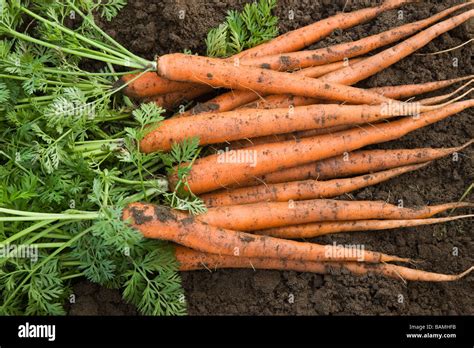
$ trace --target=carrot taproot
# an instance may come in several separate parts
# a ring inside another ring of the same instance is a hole
[[[234,89],[241,89],[254,91],[258,93],[265,93],[274,94],[287,93],[330,100],[344,101],[356,104],[377,104],[394,101],[379,94],[362,89],[339,84],[323,83],[319,79],[315,79],[288,73],[245,66],[237,66],[219,59],[176,53],[162,56],[157,59],[157,71],[160,76],[177,81],[202,83],[215,87],[224,87]]]
[[[316,261],[320,260],[374,262],[383,262],[396,261],[407,262],[409,259],[388,255],[382,253],[364,250],[352,250],[339,246],[297,242],[265,236],[253,235],[248,233],[220,228],[201,222],[191,215],[165,207],[142,203],[133,203],[123,210],[122,218],[147,238],[159,239],[171,241],[196,250],[210,253],[228,255],[237,255],[247,257],[264,257],[282,259]]]
[[[474,266],[461,273],[452,275],[436,273],[424,271],[387,263],[379,264],[351,262],[315,261],[300,261],[260,257],[251,257],[233,256],[218,254],[205,253],[181,246],[175,245],[175,256],[179,264],[179,271],[185,271],[206,270],[210,271],[220,269],[253,269],[289,271],[293,271],[322,274],[332,274],[347,271],[355,275],[363,276],[371,273],[391,278],[409,281],[441,282],[448,281],[455,281],[464,277],[473,271]]]
[[[275,184],[265,184],[251,187],[215,192],[202,195],[200,197],[208,207],[212,207],[254,203],[260,202],[271,201],[285,202],[291,200],[300,200],[335,197],[365,187],[374,185],[405,173],[419,169],[425,166],[426,162],[422,164],[400,167],[370,174],[344,179],[335,179],[327,181],[310,180],[302,181],[297,181]]]
[[[401,207],[382,201],[348,201],[329,199],[313,199],[309,200],[281,202],[261,202],[248,204],[212,207],[202,214],[197,215],[195,219],[213,226],[232,230],[247,231],[252,231],[284,226],[288,226],[313,222],[328,221],[360,220],[377,219],[390,220],[413,219],[421,219],[430,217],[450,209],[468,207],[474,207],[474,203],[464,202],[449,203],[431,206],[426,206],[411,208]]]
[[[458,82],[473,79],[474,75],[469,75],[471,76],[466,76],[447,80],[435,81],[417,84],[402,85],[392,86],[374,87],[369,89],[375,92],[394,99],[400,99],[412,97],[417,95],[435,91],[443,88],[448,87]]]
[[[472,9],[453,17],[438,23],[430,27],[394,46],[370,57],[362,61],[325,75],[318,79],[325,82],[340,83],[350,85],[354,84],[390,66],[424,46],[442,34],[462,24],[474,16],[474,9]]]
[[[365,150],[347,153],[319,161],[266,174],[234,186],[249,186],[263,184],[273,184],[293,181],[314,179],[315,180],[324,180],[380,171],[402,166],[409,165],[431,161],[459,152],[474,143],[474,139],[458,147],[444,148],[427,148],[405,149],[383,150]]]
[[[223,112],[233,110],[243,105],[250,103],[259,98],[259,95],[251,91],[235,90],[230,91],[222,94],[206,102],[198,104],[187,112],[176,116],[187,116],[194,115],[206,112]],[[315,78],[322,76],[328,73],[344,67],[348,65],[362,60],[364,58],[356,58],[347,60],[314,67],[307,68],[293,72],[293,74],[303,76]],[[315,103],[309,103],[305,105],[314,104]]]
[[[379,124],[375,127],[364,129],[356,128],[331,134],[300,139],[299,141],[288,141],[277,143],[259,145],[240,150],[235,150],[231,153],[227,152],[210,155],[196,160],[187,175],[187,184],[190,190],[195,193],[204,193],[257,177],[257,176],[335,156],[369,145],[388,141],[399,138],[408,133],[444,119],[452,115],[474,106],[474,98],[449,105],[437,110],[426,112],[417,117],[406,117],[400,120]],[[172,186],[176,181],[174,173],[170,173],[170,182]]]
[[[285,71],[325,64],[344,59],[362,55],[405,38],[435,23],[439,20],[467,6],[472,5],[471,3],[464,3],[449,8],[425,19],[390,29],[386,31],[357,40],[338,44],[313,50],[300,51],[289,53],[273,55],[268,55],[251,59],[242,60],[241,64],[245,65],[265,67],[274,70]]]
[[[396,8],[413,1],[399,0],[386,0],[381,5],[352,12],[346,13],[340,13],[304,27],[286,33],[268,42],[241,52],[233,57],[242,60],[257,57],[297,51],[316,42],[329,35],[336,29],[346,29],[368,21],[374,18],[383,12]]]
[[[312,238],[324,235],[338,233],[364,231],[372,231],[392,229],[421,226],[448,222],[461,219],[474,217],[474,215],[461,215],[459,216],[436,218],[415,219],[397,220],[363,220],[341,221],[328,221],[272,228],[252,232],[256,234],[266,235],[278,238],[293,239],[297,239]]]
[[[208,113],[182,118],[172,118],[162,121],[158,127],[147,133],[140,144],[140,148],[145,154],[161,150],[169,151],[174,143],[178,143],[189,137],[199,137],[200,145],[214,144],[241,139],[306,130],[310,130],[350,124],[368,123],[403,115],[416,115],[422,112],[435,109],[440,106],[426,106],[416,103],[399,104],[404,108],[390,107],[386,104],[376,105],[356,105],[322,104],[290,108],[262,110],[256,109],[241,110],[218,113]]]

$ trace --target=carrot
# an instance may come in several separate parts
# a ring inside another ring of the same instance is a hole
[[[333,262],[299,261],[258,257],[247,257],[223,255],[199,252],[182,246],[175,246],[175,255],[178,262],[180,271],[207,270],[212,270],[228,268],[275,270],[304,272],[322,274],[334,274],[335,272],[348,271],[353,274],[362,276],[371,273],[384,276],[390,278],[412,281],[442,282],[443,281],[455,281],[461,279],[473,271],[473,267],[459,274],[452,275],[429,272],[409,268],[391,264],[374,264],[350,262]]]
[[[131,74],[122,76],[116,83],[116,88],[126,84],[128,85],[122,89],[124,94],[132,98],[136,98],[138,99],[148,97],[152,97],[159,94],[182,91],[191,88],[201,88],[204,94],[210,88],[207,86],[200,86],[195,84],[172,81],[158,76],[156,72],[146,72],[139,74]]]
[[[258,99],[259,95],[251,91],[233,90],[222,94],[204,103],[200,103],[198,104],[187,112],[177,116],[187,116],[199,114],[205,112],[215,112],[217,111],[222,112],[229,111]],[[322,76],[328,73],[342,68],[348,65],[362,60],[362,58],[356,58],[354,59],[341,61],[325,65],[307,68],[293,72],[292,74],[314,78]],[[314,104],[315,103],[309,103],[305,105]]]
[[[330,100],[346,101],[357,104],[378,104],[391,101],[392,100],[376,93],[353,87],[337,84],[321,83],[319,79],[315,79],[288,73],[243,66],[239,66],[217,59],[177,53],[162,56],[157,59],[157,71],[160,76],[176,81],[197,82],[215,87],[250,90],[260,93],[271,93],[276,94],[287,93],[304,96],[322,98]]]
[[[370,88],[370,90],[383,95],[390,98],[396,99],[400,99],[412,97],[417,95],[434,91],[450,86],[458,82],[473,79],[474,75],[451,79],[417,84],[406,85],[390,86],[378,87]]]
[[[402,115],[417,114],[424,111],[434,109],[438,106],[423,106],[419,104],[405,103],[402,110],[395,108],[391,108],[386,105],[354,105],[322,104],[281,109],[259,110],[253,109],[233,111],[218,113],[209,113],[192,116],[185,118],[172,118],[161,122],[160,126],[148,133],[140,143],[140,148],[145,154],[161,150],[166,151],[170,150],[173,144],[180,142],[187,138],[198,137],[201,145],[213,144],[247,138],[286,133],[294,131],[309,130],[351,124],[369,123]]]
[[[264,67],[275,70],[285,71],[325,64],[344,59],[362,55],[405,38],[435,23],[439,20],[464,7],[471,5],[470,3],[464,3],[459,5],[449,8],[426,19],[396,27],[381,33],[373,35],[354,41],[339,44],[314,50],[303,51],[274,55],[268,55],[261,57],[250,59],[245,59],[240,63],[244,65]]]
[[[242,59],[288,52],[296,51],[304,47],[303,45],[310,45],[332,33],[336,28],[345,29],[370,20],[385,11],[399,7],[406,3],[413,2],[409,0],[387,0],[382,5],[370,8],[360,10],[349,13],[343,13],[330,17],[307,26],[282,35],[269,42],[244,51],[228,59],[230,61],[236,59]],[[130,83],[123,91],[126,95],[135,98],[141,98],[183,90],[198,85],[194,84],[181,85],[179,88],[174,82],[157,76],[154,72],[150,72],[131,82],[130,82],[136,75],[131,74],[123,77],[119,80],[118,84]],[[203,89],[203,94],[207,93]]]
[[[473,78],[474,76],[466,76],[460,78],[441,81],[430,82],[426,83],[406,85],[378,87],[368,89],[385,96],[389,98],[398,99],[406,98],[433,91],[446,87],[458,82]],[[280,108],[292,106],[302,106],[320,103],[319,99],[299,96],[285,95],[271,95],[253,102],[249,102],[245,100],[247,103],[240,106],[238,109],[246,109],[250,108],[269,109]],[[422,105],[429,105],[441,102],[453,94],[449,94],[442,97],[435,97],[431,99],[419,101]]]
[[[402,174],[424,167],[426,163],[396,168],[384,171],[346,179],[336,179],[325,181],[312,180],[285,182],[285,183],[254,186],[235,189],[226,191],[212,192],[201,196],[201,198],[208,207],[219,207],[229,205],[244,204],[273,201],[276,202],[286,202],[290,200],[302,200],[306,199],[335,197],[364,187],[371,186],[390,179]]]
[[[344,179],[335,179],[327,181],[310,180],[289,182],[277,184],[262,185],[246,188],[242,188],[205,194],[200,197],[208,207],[212,207],[254,203],[260,202],[271,201],[285,202],[291,200],[299,200],[334,197],[385,181],[402,174],[424,167],[427,164],[417,164],[419,165],[406,166],[356,177]]]
[[[318,80],[331,83],[350,85],[354,84],[385,69],[409,55],[424,46],[438,36],[445,32],[450,30],[466,21],[474,15],[474,10],[470,10],[442,22],[438,23],[391,48],[385,50],[359,62],[339,70],[327,74],[319,78]],[[285,100],[289,97],[276,95],[267,97],[265,102],[256,106],[260,108],[273,108],[273,105],[283,106],[289,102]],[[318,102],[313,98],[308,99],[300,97],[292,102],[293,106],[312,104]],[[255,107],[254,103],[253,105],[246,105],[243,107]],[[313,97],[306,95],[300,95],[303,97]],[[471,2],[462,5],[470,5]]]
[[[443,21],[432,26],[396,45],[362,61],[334,72],[327,74],[320,78],[321,81],[335,83],[340,83],[350,85],[354,84],[390,66],[424,46],[437,37],[446,32],[460,25],[474,16],[474,9]]]
[[[474,143],[474,139],[460,146],[449,148],[428,148],[406,149],[384,150],[366,150],[348,153],[343,155],[329,158],[319,161],[266,174],[260,177],[252,179],[246,182],[242,182],[239,186],[246,185],[258,185],[262,183],[271,184],[310,179],[323,180],[380,171],[401,166],[426,162],[441,158],[460,151]]]
[[[396,8],[413,1],[395,0],[387,0],[382,4],[375,7],[360,10],[348,13],[340,13],[336,15],[319,21],[310,25],[291,31],[276,38],[268,42],[242,52],[233,57],[238,58],[243,61],[245,59],[282,53],[298,51],[305,47],[314,43],[331,34],[336,29],[346,29],[368,21],[374,18],[383,12]]]
[[[347,201],[327,199],[314,199],[312,200],[281,202],[262,202],[249,204],[213,207],[208,209],[206,213],[200,215],[195,218],[212,226],[228,229],[243,231],[252,231],[284,226],[288,226],[313,222],[330,221],[381,219],[387,220],[418,219],[427,218],[450,209],[466,207],[474,207],[474,203],[460,202],[412,208],[404,208],[381,201]]]
[[[406,37],[432,24],[457,10],[470,4],[466,3],[452,7],[424,20],[412,23],[395,28],[382,33],[364,38],[354,42],[345,43],[313,51],[304,51],[291,54],[242,60],[242,64],[283,70],[309,66],[316,64],[320,65],[339,60],[363,54]],[[250,91],[239,91],[233,94],[229,92],[220,97],[209,102],[213,107],[223,105],[217,109],[224,112],[246,104],[258,99],[258,95]],[[264,108],[268,108],[285,107],[289,105],[299,106],[303,105],[316,104],[315,98],[299,97],[291,103],[281,103],[279,106],[277,100],[281,101],[284,97],[278,96],[275,101],[269,100],[257,105],[257,107]],[[318,77],[322,75],[316,75],[312,76],[309,69],[307,77]],[[199,113],[201,109],[197,109],[193,114]],[[254,107],[254,105],[250,105],[246,107]]]
[[[187,183],[190,190],[197,194],[211,191],[234,183],[238,183],[264,174],[296,166],[339,155],[368,145],[397,139],[410,132],[441,120],[468,108],[474,106],[474,100],[468,100],[449,105],[440,109],[421,114],[418,118],[408,117],[366,129],[357,128],[326,135],[304,138],[296,142],[292,141],[259,145],[233,152],[231,158],[224,153],[220,153],[201,158],[196,160],[187,176]],[[170,180],[172,184],[176,181],[175,177],[172,173]]]
[[[364,220],[342,221],[329,221],[312,223],[272,228],[258,231],[254,231],[255,234],[264,235],[280,238],[297,239],[312,238],[324,235],[337,233],[361,231],[371,231],[392,229],[428,225],[453,221],[460,219],[474,217],[474,215],[460,215],[460,216],[437,218],[414,219],[406,220]]]
[[[172,241],[199,251],[210,253],[248,257],[260,257],[306,261],[330,260],[335,261],[351,261],[377,262],[399,261],[406,262],[410,260],[403,258],[370,251],[343,248],[339,246],[297,242],[265,236],[254,235],[242,232],[223,229],[200,222],[194,217],[182,212],[172,210],[167,207],[141,203],[132,203],[123,212],[123,220],[142,233],[144,237]]]
[[[302,138],[314,136],[319,135],[328,134],[340,131],[349,129],[354,127],[354,125],[342,125],[331,127],[307,130],[289,133],[279,134],[275,134],[267,136],[263,136],[250,139],[246,139],[234,141],[226,145],[227,149],[240,149],[261,144],[271,143],[284,141],[289,140],[296,140]]]

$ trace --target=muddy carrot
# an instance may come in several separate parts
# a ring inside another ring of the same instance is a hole
[[[421,219],[430,217],[450,209],[468,207],[473,207],[474,203],[460,202],[410,208],[401,207],[382,201],[348,201],[328,199],[311,199],[313,200],[278,202],[262,202],[249,204],[213,207],[208,209],[206,213],[197,216],[196,219],[216,227],[242,231],[252,231],[278,227],[324,221],[334,221],[380,219],[387,220]]]
[[[178,143],[189,137],[199,137],[200,145],[214,144],[241,139],[306,130],[318,129],[342,125],[368,123],[403,115],[414,115],[424,111],[435,109],[438,106],[425,106],[415,103],[402,104],[403,109],[389,107],[385,104],[381,105],[354,105],[322,104],[290,108],[263,110],[253,109],[232,111],[220,113],[208,113],[182,118],[172,118],[161,122],[159,127],[148,133],[141,142],[140,149],[146,153],[161,151],[169,151],[174,143]]]
[[[162,56],[157,59],[157,71],[160,76],[177,81],[196,82],[216,87],[224,87],[234,89],[252,90],[258,93],[281,94],[287,93],[330,100],[345,101],[356,104],[377,104],[393,101],[376,93],[362,89],[339,84],[323,83],[318,79],[310,78],[288,73],[243,66],[239,66],[217,59],[176,53]]]
[[[351,85],[367,78],[399,61],[427,44],[440,35],[462,24],[474,16],[474,9],[473,9],[438,23],[428,28],[398,44],[392,47],[370,57],[360,62],[328,74],[320,78],[321,81]]]
[[[272,201],[285,202],[291,200],[302,200],[318,198],[325,198],[334,197],[385,181],[402,174],[424,167],[427,164],[417,164],[419,165],[406,166],[392,169],[371,174],[344,179],[335,179],[327,181],[310,180],[289,182],[277,184],[267,184],[245,188],[241,188],[202,195],[200,197],[208,207],[212,207]]]
[[[421,114],[418,118],[408,117],[392,122],[378,124],[377,127],[369,127],[365,129],[356,128],[331,134],[301,139],[297,142],[293,141],[259,145],[236,151],[232,154],[232,159],[228,158],[229,153],[220,153],[201,158],[195,161],[187,177],[189,188],[195,193],[204,193],[257,177],[257,176],[335,156],[358,149],[365,146],[397,139],[408,133],[439,121],[473,106],[474,100],[468,100],[449,105],[441,109]],[[170,179],[171,183],[176,182],[173,174]]]
[[[461,215],[450,217],[401,220],[364,220],[342,221],[329,221],[312,223],[272,228],[253,232],[256,234],[265,235],[279,238],[292,239],[314,238],[323,235],[347,232],[368,231],[372,231],[392,229],[421,226],[448,222],[461,219],[474,217],[474,215]]]
[[[412,1],[394,0],[389,0],[378,6],[347,13],[340,13],[334,16],[322,20],[307,26],[291,31],[276,38],[268,42],[242,52],[238,54],[234,57],[242,60],[262,56],[298,51],[309,45],[314,43],[331,34],[336,29],[346,29],[368,21],[374,18],[385,11],[397,8]]]
[[[381,33],[363,38],[359,40],[335,45],[314,50],[301,51],[284,54],[272,55],[249,59],[242,60],[241,64],[245,65],[265,67],[269,69],[284,71],[291,70],[329,63],[347,58],[350,58],[362,55],[384,46],[388,45],[410,36],[462,8],[471,5],[470,3],[466,3],[457,5],[440,12],[426,19],[396,27]]]
[[[336,28],[345,29],[366,22],[385,11],[399,7],[412,1],[406,0],[387,0],[382,5],[370,8],[360,10],[349,13],[342,13],[322,20],[307,26],[282,35],[269,42],[244,51],[228,59],[230,61],[237,58],[242,59],[295,51],[304,48],[300,45],[310,45],[332,33]],[[197,84],[181,84],[180,88],[173,82],[158,76],[153,72],[149,72],[132,82],[124,89],[124,93],[130,97],[137,98],[150,97],[154,95],[168,93],[186,89]],[[119,80],[121,84],[126,83],[133,79],[134,75],[130,74],[125,76]],[[205,89],[202,94],[206,94]]]
[[[285,55],[281,55],[244,60],[241,64],[248,64],[254,66],[285,70],[314,65],[320,65],[350,57],[358,56],[406,37],[432,24],[457,10],[469,5],[469,3],[454,6],[435,15],[423,20],[398,27],[379,34],[367,37],[354,42],[339,44],[330,47],[312,51],[304,51]],[[262,108],[268,108],[285,107],[289,105],[299,106],[304,105],[315,104],[317,100],[314,98],[298,96],[292,103],[284,102],[285,97],[281,96],[275,96],[267,97],[262,100],[258,95],[249,91],[239,91],[232,99],[232,108],[222,108],[221,111],[227,111],[252,102],[257,100],[257,107]],[[219,106],[223,97],[231,99],[231,95],[226,93],[220,100],[211,101]],[[245,105],[250,108],[255,107],[254,105]],[[323,75],[313,76],[316,77]]]
[[[352,249],[347,250],[338,246],[297,242],[265,236],[254,235],[243,232],[228,230],[202,223],[192,216],[166,207],[140,203],[133,203],[123,210],[123,220],[129,223],[147,238],[159,239],[171,241],[196,250],[210,253],[226,255],[237,255],[245,257],[263,257],[304,261],[354,261],[375,262],[400,261],[405,262],[410,260],[394,256],[365,250],[361,253],[354,253]]]
[[[322,274],[332,274],[343,271],[348,271],[353,274],[363,276],[371,273],[391,278],[408,281],[421,281],[432,282],[455,281],[464,277],[474,270],[474,266],[459,274],[449,275],[424,271],[391,264],[374,264],[351,262],[336,262],[328,261],[324,262],[310,261],[299,261],[259,257],[250,257],[222,255],[200,252],[182,246],[175,246],[175,255],[178,262],[180,271],[206,270],[211,271],[219,269],[253,269],[289,271],[293,271]]]
[[[233,110],[243,105],[250,103],[259,98],[259,95],[251,91],[234,90],[222,94],[204,103],[200,103],[186,113],[176,116],[187,116],[199,114],[205,112],[217,112],[215,111],[223,112]],[[356,58],[354,59],[346,60],[325,65],[307,68],[293,72],[296,75],[316,78],[324,75],[328,73],[342,68],[348,65],[362,60],[364,58]],[[314,102],[303,104],[299,103],[298,105],[305,105],[314,104]],[[305,98],[309,100],[315,100],[312,98]]]
[[[472,144],[474,139],[460,146],[449,148],[428,148],[406,149],[384,150],[365,150],[347,153],[315,162],[270,173],[236,184],[229,187],[235,187],[259,185],[263,183],[267,184],[271,184],[310,179],[323,180],[380,171],[401,166],[426,162],[441,158],[460,151]]]

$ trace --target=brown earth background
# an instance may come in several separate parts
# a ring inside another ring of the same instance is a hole
[[[474,277],[470,276],[458,282],[433,284],[386,279],[374,275],[355,277],[349,274],[316,275],[293,272],[238,270],[220,270],[215,272],[201,271],[183,273],[182,277],[190,315],[445,315],[474,314]],[[111,23],[100,23],[109,33],[133,52],[146,58],[187,49],[200,54],[205,54],[204,40],[209,29],[222,23],[228,9],[241,9],[245,2],[237,0],[129,0],[129,3]],[[342,234],[314,239],[318,243],[363,244],[366,248],[424,261],[415,266],[427,270],[446,273],[457,273],[474,265],[474,247],[472,219],[440,225],[394,230]],[[452,157],[439,160],[416,172],[403,175],[388,182],[354,192],[340,198],[364,200],[383,200],[396,204],[401,198],[405,206],[441,203],[458,200],[474,179],[473,147],[460,153],[457,161]],[[412,55],[384,71],[360,83],[360,87],[368,87],[426,82],[472,74],[472,44],[454,51],[437,55]],[[471,109],[395,141],[369,148],[404,148],[457,146],[474,137],[474,115]],[[399,10],[389,11],[370,22],[345,31],[336,31],[328,38],[316,44],[313,48],[354,40],[386,30],[392,27],[425,18],[458,2],[454,1],[429,1],[404,6]],[[275,14],[280,18],[280,34],[340,12],[359,9],[375,3],[370,1],[279,0]],[[70,307],[70,315],[124,315],[137,313],[133,307],[123,302],[120,293],[83,281],[75,284],[76,303]],[[418,53],[434,52],[456,46],[468,40],[474,32],[473,20],[436,39]],[[294,20],[289,19],[289,10],[294,12]],[[180,19],[181,11],[185,11],[184,19]],[[456,247],[459,255],[452,255]]]

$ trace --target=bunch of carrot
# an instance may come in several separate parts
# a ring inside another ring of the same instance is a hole
[[[219,87],[230,90],[162,122],[159,127],[153,127],[141,142],[140,149],[147,153],[170,150],[173,144],[197,136],[201,145],[222,144],[227,149],[195,160],[186,178],[188,189],[200,196],[209,208],[207,212],[197,216],[155,205],[136,203],[125,209],[123,217],[147,237],[177,242],[176,254],[182,270],[209,268],[260,268],[325,273],[333,269],[345,269],[355,274],[375,273],[409,280],[432,281],[456,280],[470,272],[473,268],[459,275],[444,275],[402,267],[388,262],[410,262],[406,258],[365,250],[360,254],[346,248],[291,240],[342,232],[379,230],[439,223],[473,216],[467,215],[440,218],[433,215],[455,208],[472,207],[472,203],[452,203],[414,208],[403,208],[383,202],[333,200],[329,199],[422,168],[431,161],[461,150],[473,142],[454,148],[382,150],[358,150],[365,146],[397,139],[408,133],[439,121],[474,106],[474,99],[458,101],[472,90],[454,99],[452,94],[407,103],[401,100],[467,81],[466,88],[472,80],[472,76],[421,84],[363,89],[350,86],[381,71],[421,48],[440,35],[460,25],[473,17],[472,1],[449,8],[431,17],[352,42],[314,50],[301,50],[328,35],[337,28],[346,29],[374,18],[383,12],[410,2],[406,0],[387,0],[379,6],[337,15],[285,34],[271,41],[226,59],[219,59],[180,54],[170,54],[157,58],[156,72],[122,77],[126,95],[143,100],[153,100],[167,108],[174,108],[184,100],[201,96]],[[370,56],[363,55],[401,40],[405,40]],[[176,176],[172,173],[169,178],[172,185],[176,183]],[[236,160],[228,159],[229,149]]]

